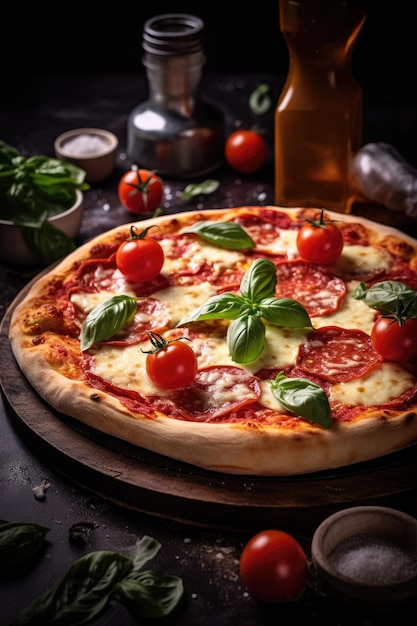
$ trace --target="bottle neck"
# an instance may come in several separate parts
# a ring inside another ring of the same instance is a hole
[[[191,116],[198,98],[203,66],[205,60],[203,52],[199,51],[192,54],[167,57],[149,54],[144,55],[143,63],[146,69],[149,85],[150,99],[160,107],[187,117]]]

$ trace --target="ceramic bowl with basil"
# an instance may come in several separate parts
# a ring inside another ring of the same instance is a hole
[[[22,266],[46,266],[65,256],[75,249],[76,245],[74,240],[80,230],[83,208],[83,192],[90,187],[85,181],[85,172],[73,164],[46,156],[38,155],[26,157],[14,147],[0,140],[0,262]]]

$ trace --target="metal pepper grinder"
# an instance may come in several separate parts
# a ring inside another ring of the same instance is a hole
[[[220,167],[224,157],[224,115],[220,109],[207,101],[200,95],[200,85],[203,65],[205,60],[202,38],[205,23],[199,18],[189,14],[174,13],[157,16],[145,21],[143,33],[144,64],[149,84],[149,99],[133,109],[128,118],[127,135],[127,153],[136,165],[156,171],[160,176],[185,179],[205,175]]]

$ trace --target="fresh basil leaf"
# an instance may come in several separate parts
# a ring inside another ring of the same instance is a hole
[[[190,315],[180,321],[176,326],[181,326],[191,322],[215,319],[236,319],[241,315],[248,311],[248,304],[239,296],[229,293],[225,293],[216,296],[212,296],[208,301],[190,313]]]
[[[50,528],[35,523],[13,522],[5,522],[0,524],[0,561],[4,570],[21,566],[30,560],[40,549],[45,543],[46,535],[50,532]]]
[[[136,552],[133,558],[133,567],[132,572],[137,571],[146,563],[153,558],[154,558],[159,551],[161,547],[160,542],[153,538],[147,535],[145,535],[137,541],[136,546]]]
[[[220,185],[219,181],[209,179],[199,183],[192,183],[186,186],[181,195],[181,200],[187,200],[193,197],[201,195],[208,195],[216,191]]]
[[[305,308],[296,300],[285,298],[276,298],[272,297],[263,299],[259,306],[262,316],[269,322],[275,325],[282,326],[289,328],[312,328],[312,322]]]
[[[121,294],[114,296],[96,307],[89,313],[82,324],[80,336],[80,347],[82,351],[86,350],[98,342],[108,340],[133,320],[137,309],[137,300],[133,297]]]
[[[62,578],[59,579],[55,585],[40,596],[26,609],[22,611],[14,621],[11,626],[25,626],[31,624],[66,625],[77,626],[85,623],[97,616],[105,607],[116,584],[122,580],[131,571],[133,563],[131,559],[115,552],[107,551],[97,551],[85,555],[72,564]]]
[[[382,281],[372,285],[368,290],[362,282],[353,293],[353,297],[357,299],[361,299],[370,307],[384,314],[389,314],[395,312],[397,303],[400,297],[404,307],[417,296],[417,292],[408,287],[407,285],[399,281]],[[417,315],[417,297],[415,301],[411,306],[407,313],[411,315]]]
[[[266,114],[270,110],[271,106],[271,99],[269,93],[269,86],[263,82],[262,84],[258,84],[256,88],[252,92],[249,98],[249,105],[251,109],[255,114],[260,116]]]
[[[270,383],[272,392],[275,397],[284,408],[298,416],[303,418],[312,423],[317,423],[322,426],[327,428],[331,426],[332,422],[331,410],[327,396],[324,390],[318,385],[307,379],[299,378],[287,378],[281,373]]]
[[[243,277],[240,287],[240,291],[243,297],[248,299],[253,303],[260,303],[263,299],[274,296],[277,280],[277,276],[276,267],[273,262],[268,259],[262,258],[257,258],[251,265]]]
[[[192,233],[197,234],[202,238],[212,243],[225,248],[239,250],[245,250],[255,247],[255,243],[252,239],[241,226],[233,222],[218,222],[205,221],[199,222],[184,230],[183,233]]]
[[[135,572],[131,573],[115,586],[112,597],[128,608],[135,617],[139,619],[152,618],[161,618],[167,616],[176,608],[184,594],[184,586],[181,578],[160,572],[147,570],[149,571]]]
[[[24,237],[33,255],[38,259],[40,263],[46,264],[50,264],[66,256],[76,248],[76,243],[62,231],[49,221],[45,221],[42,225],[37,228],[23,226]]]
[[[263,350],[264,346],[266,330],[263,321],[258,317],[254,315],[246,315],[231,322],[228,328],[227,337],[227,343],[230,355],[235,362],[244,364],[253,362],[259,357]]]

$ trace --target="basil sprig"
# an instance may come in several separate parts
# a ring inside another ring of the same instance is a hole
[[[281,372],[270,384],[273,395],[284,408],[298,416],[302,417],[311,423],[317,423],[327,428],[331,426],[332,422],[331,411],[327,395],[323,389],[318,385],[307,379],[299,378],[287,378]]]
[[[15,522],[0,522],[0,560],[3,569],[20,567],[29,561],[34,555],[38,553],[45,543],[46,535],[50,532],[50,528],[35,523]]]
[[[383,314],[390,314],[395,312],[398,306],[399,299],[404,308],[408,307],[408,315],[412,316],[417,315],[417,292],[408,287],[407,285],[399,281],[382,281],[374,284],[368,288],[365,283],[361,282],[356,288],[352,294],[355,299],[364,301],[367,305]]]
[[[176,325],[180,326],[198,321],[217,319],[232,319],[227,332],[227,345],[232,359],[236,362],[244,364],[254,362],[260,355],[264,348],[266,330],[262,318],[274,325],[290,328],[313,328],[310,318],[304,307],[296,301],[291,299],[274,297],[277,280],[276,268],[273,262],[264,258],[259,258],[254,261],[245,274],[240,285],[240,295],[226,293],[214,296]]]
[[[220,222],[205,221],[198,222],[183,231],[183,233],[193,233],[197,234],[204,239],[219,246],[231,249],[242,250],[250,249],[255,247],[255,243],[253,240],[241,226],[233,222]]]
[[[40,596],[27,608],[22,611],[13,622],[11,626],[23,626],[29,624],[70,624],[74,626],[83,624],[91,620],[103,611],[112,598],[124,605],[142,620],[148,617],[163,617],[171,613],[181,600],[184,590],[182,579],[178,577],[151,570],[139,572],[139,569],[159,552],[161,544],[151,537],[145,536],[137,544],[136,554],[133,559],[113,551],[98,551],[89,553],[73,563],[64,575],[48,590]]]
[[[98,342],[108,340],[133,320],[137,309],[137,300],[133,297],[121,294],[112,297],[94,308],[86,317],[82,325],[80,335],[80,345],[81,351],[85,351]]]
[[[181,200],[188,200],[194,197],[202,195],[208,195],[215,192],[218,188],[220,184],[219,181],[212,179],[208,179],[200,183],[191,183],[187,185],[181,194]]]

